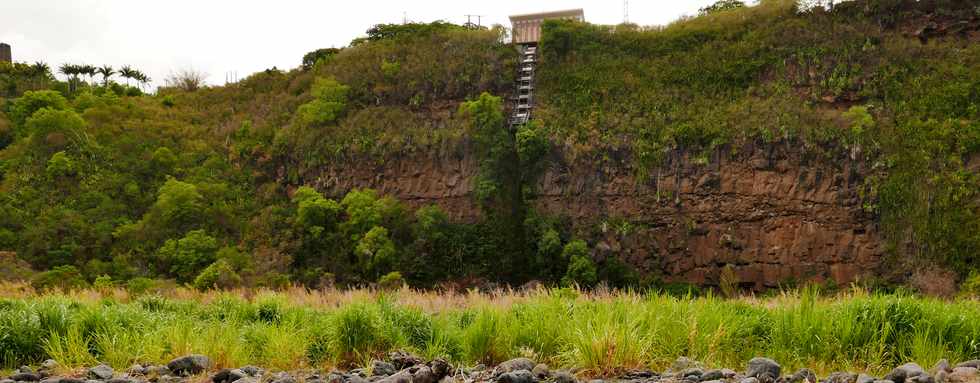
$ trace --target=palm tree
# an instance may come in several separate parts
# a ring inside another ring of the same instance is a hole
[[[112,66],[107,65],[103,65],[103,66],[97,69],[97,71],[103,78],[103,86],[107,87],[110,77],[116,74]]]
[[[144,87],[150,82],[152,81],[151,78],[150,78],[143,73],[139,71],[137,71],[135,77],[140,84],[141,91],[144,91]]]
[[[64,63],[59,68],[59,72],[67,77],[69,85],[69,92],[74,93],[76,89],[78,80],[78,75],[81,74],[81,68],[79,65]]]
[[[89,78],[89,83],[93,83],[93,77],[97,74],[97,69],[94,65],[86,64],[81,66],[81,73],[87,75]]]
[[[150,82],[150,78],[145,75],[142,71],[136,70],[134,68],[133,73],[133,77],[140,85],[140,90],[143,90],[143,86]]]
[[[129,80],[133,78],[134,78],[134,71],[131,66],[127,65],[124,65],[119,71],[119,75],[124,78],[127,79],[127,86],[129,86]]]
[[[35,82],[35,88],[38,88],[37,80],[41,80],[42,85],[46,84],[49,78],[51,69],[46,63],[38,61],[34,63],[31,67],[31,76]]]

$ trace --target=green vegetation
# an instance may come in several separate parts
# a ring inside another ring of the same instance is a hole
[[[607,161],[610,153],[625,151],[640,178],[648,176],[670,150],[681,148],[701,155],[705,164],[712,153],[735,153],[746,144],[759,143],[797,147],[809,157],[839,158],[849,154],[868,163],[873,172],[862,195],[867,210],[880,218],[893,258],[937,262],[959,271],[963,275],[976,267],[980,234],[979,183],[968,163],[977,152],[980,133],[980,46],[953,34],[922,40],[904,35],[902,31],[918,29],[918,16],[933,13],[966,20],[974,16],[975,8],[966,2],[860,1],[838,3],[832,11],[802,6],[813,2],[770,0],[748,8],[727,0],[703,9],[700,17],[681,20],[662,28],[644,29],[629,25],[610,27],[567,21],[549,21],[544,25],[537,117],[552,142],[562,143],[569,158],[594,162]]]
[[[121,370],[136,362],[161,364],[178,355],[200,353],[210,356],[220,368],[254,364],[276,369],[293,369],[311,366],[364,366],[393,350],[404,349],[428,358],[443,357],[456,364],[494,363],[518,356],[531,356],[554,367],[579,367],[588,375],[612,374],[624,368],[666,369],[678,356],[687,356],[713,367],[740,366],[756,355],[770,355],[788,369],[816,366],[821,375],[838,370],[865,370],[879,375],[908,360],[930,367],[943,357],[955,361],[980,357],[975,340],[980,336],[980,307],[976,301],[945,302],[899,295],[870,295],[859,291],[823,298],[815,289],[787,292],[777,298],[726,300],[710,297],[678,297],[657,293],[590,296],[571,289],[532,292],[528,295],[441,295],[420,293],[405,289],[387,292],[335,291],[316,293],[294,290],[288,294],[261,292],[248,300],[233,294],[174,292],[188,300],[148,296],[104,300],[99,294],[25,296],[0,300],[0,365],[9,368],[51,357],[68,368],[86,366],[102,360]],[[102,293],[125,298],[125,291],[109,289]]]
[[[909,38],[925,14],[936,13],[952,20],[974,17],[975,8],[956,1],[857,0],[826,10],[787,0],[766,0],[749,8],[727,0],[701,10],[702,14],[658,29],[555,21],[545,24],[534,122],[513,131],[505,127],[505,96],[511,94],[518,53],[502,40],[503,31],[442,23],[376,26],[346,47],[310,51],[296,70],[269,69],[223,87],[207,87],[193,72],[148,96],[128,83],[149,81],[134,68],[64,64],[60,82],[45,64],[0,64],[0,252],[16,255],[6,279],[30,279],[40,289],[113,283],[151,290],[168,280],[202,289],[244,286],[434,286],[444,282],[521,284],[535,279],[549,285],[647,286],[653,278],[614,257],[594,257],[597,235],[566,218],[535,212],[538,179],[549,166],[624,161],[645,181],[672,150],[694,153],[699,164],[751,144],[799,147],[804,159],[849,157],[868,165],[860,197],[867,214],[880,222],[892,260],[934,263],[959,272],[961,280],[977,269],[980,246],[980,181],[972,164],[980,146],[980,50],[967,33]],[[478,168],[472,189],[482,220],[456,222],[457,212],[403,201],[324,176],[413,158],[474,160]],[[499,355],[498,345],[475,340],[466,346]],[[632,224],[627,217],[614,230],[628,232]],[[493,319],[478,319],[483,326],[497,326]],[[37,272],[21,272],[25,261]]]

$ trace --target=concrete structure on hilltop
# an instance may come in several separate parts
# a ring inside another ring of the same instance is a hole
[[[0,43],[0,62],[12,62],[11,47],[11,46],[5,43]]]
[[[568,10],[510,16],[510,20],[512,24],[513,38],[513,43],[518,44],[535,44],[539,42],[541,37],[541,28],[544,21],[551,19],[565,19],[570,20],[585,21],[583,9]]]

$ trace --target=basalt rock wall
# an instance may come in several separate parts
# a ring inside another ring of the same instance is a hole
[[[791,281],[832,279],[841,284],[875,273],[882,255],[882,243],[874,217],[864,211],[861,193],[867,173],[864,164],[845,153],[830,155],[821,150],[804,150],[793,144],[779,143],[725,147],[708,154],[678,150],[667,153],[661,165],[640,178],[628,154],[608,155],[602,160],[571,158],[555,150],[535,185],[538,196],[532,203],[538,210],[570,218],[579,236],[588,238],[595,249],[594,258],[617,257],[646,273],[661,276],[664,280],[709,285],[717,284],[723,269],[730,266],[742,287],[761,289]],[[373,188],[414,205],[437,203],[458,221],[478,221],[480,213],[472,195],[478,165],[467,149],[451,154],[414,154],[318,170],[314,183],[329,194],[339,196],[353,188]]]

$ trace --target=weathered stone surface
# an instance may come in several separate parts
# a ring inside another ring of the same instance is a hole
[[[201,373],[208,369],[211,365],[211,361],[207,356],[194,354],[177,358],[169,362],[167,366],[169,370],[178,375],[192,375]]]
[[[701,381],[708,381],[719,380],[725,378],[725,374],[721,370],[717,369],[712,369],[704,372],[700,377]]]
[[[539,380],[547,379],[550,375],[550,369],[546,364],[538,363],[531,372],[534,377]]]
[[[429,366],[436,378],[440,380],[446,376],[452,373],[453,370],[451,365],[446,361],[442,359],[437,358],[429,362]]]
[[[760,379],[764,376],[767,376],[773,379],[780,377],[781,369],[780,365],[773,360],[768,358],[757,357],[750,360],[747,365],[746,374],[747,377],[754,377]]]
[[[555,383],[577,383],[576,377],[566,370],[558,370],[554,375]]]
[[[790,377],[789,382],[794,383],[816,383],[817,379],[816,375],[812,370],[804,368],[799,370]]]
[[[498,377],[498,382],[503,383],[534,383],[535,379],[530,370],[524,369],[519,369],[510,371],[502,374]]]
[[[980,383],[980,374],[978,369],[973,367],[955,367],[952,372],[948,375],[947,380],[950,383]]]
[[[223,369],[215,373],[212,377],[212,383],[230,383],[235,382],[247,376],[244,372],[238,369]]]
[[[396,370],[394,365],[390,363],[382,361],[376,360],[372,362],[372,369],[371,367],[372,376],[388,376],[394,374]]]
[[[642,227],[629,234],[609,234],[590,239],[613,255],[643,271],[663,270],[665,282],[684,282],[717,285],[723,264],[732,264],[741,283],[759,289],[774,287],[788,278],[851,282],[865,273],[874,273],[884,251],[874,217],[863,212],[860,194],[867,165],[851,159],[844,153],[826,159],[810,159],[788,142],[762,145],[750,144],[736,148],[720,148],[709,156],[708,164],[698,161],[699,154],[676,149],[666,154],[661,166],[644,171],[650,178],[641,181],[628,153],[607,161],[575,160],[559,152],[534,186],[538,193],[533,208],[549,214],[565,216],[582,227],[591,227],[609,216],[629,217]],[[455,219],[469,223],[480,218],[480,210],[472,195],[480,164],[473,155],[450,155],[419,152],[379,161],[365,161],[310,169],[306,177],[329,196],[340,197],[351,189],[369,187],[413,205],[438,204]],[[698,222],[692,230],[687,222]]]
[[[852,373],[846,372],[833,372],[826,378],[826,383],[857,383],[858,375]]]
[[[88,374],[89,378],[97,380],[107,380],[113,377],[114,371],[112,368],[105,364],[101,364],[96,366],[89,369]]]
[[[39,381],[40,377],[36,374],[31,372],[19,372],[10,376],[10,379],[19,382],[28,382]]]
[[[496,369],[497,373],[503,373],[515,371],[520,370],[526,370],[529,372],[534,369],[535,363],[527,358],[516,358],[504,362],[499,364]]]
[[[862,373],[857,376],[855,383],[873,383],[876,379],[873,377],[869,375]]]
[[[973,360],[965,361],[957,364],[956,367],[969,367],[976,368],[980,369],[980,359],[975,359]]]
[[[413,378],[412,374],[404,370],[389,376],[377,381],[379,383],[413,383]]]

